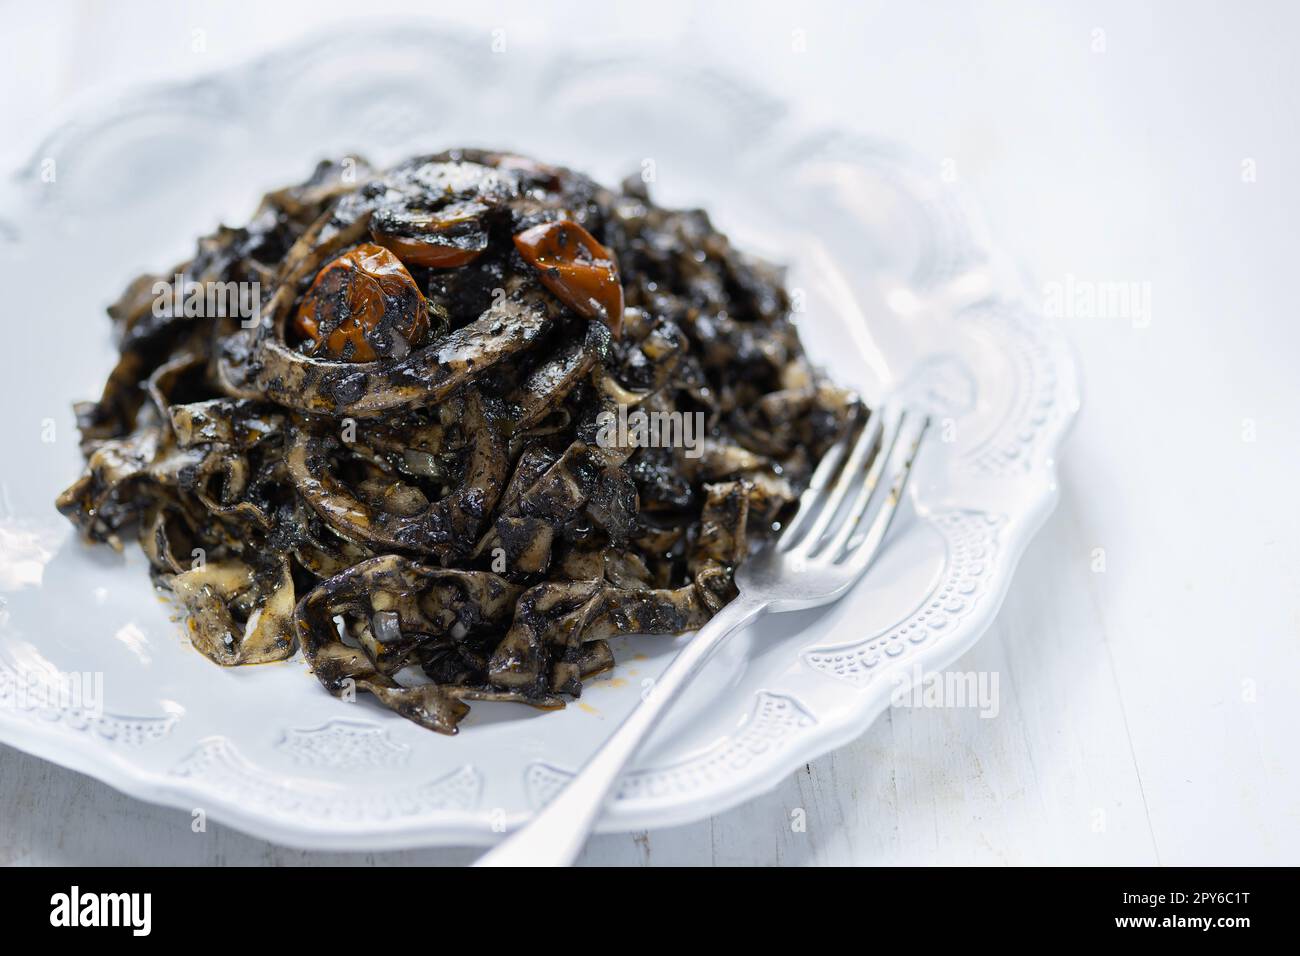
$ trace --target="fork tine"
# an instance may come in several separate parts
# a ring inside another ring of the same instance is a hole
[[[851,420],[843,438],[830,448],[818,464],[808,486],[800,498],[797,511],[782,531],[778,543],[779,547],[784,548],[793,544],[803,528],[811,522],[815,504],[821,497],[822,489],[835,477],[849,450],[849,440],[857,431],[862,418],[861,413],[857,413]]]
[[[876,448],[882,437],[882,413],[878,410],[873,411],[849,454],[848,459],[829,491],[821,495],[822,506],[808,530],[798,541],[792,541],[790,550],[798,549],[808,555],[817,549],[817,545],[836,515],[861,472],[868,457]]]
[[[871,463],[844,520],[828,535],[825,543],[815,554],[824,554],[832,560],[837,560],[855,532],[862,518],[871,508],[881,484],[881,478],[909,421],[908,414],[905,409],[898,417],[887,434],[882,437],[881,445]]]
[[[902,497],[902,493],[930,422],[929,416],[921,416],[919,425],[906,430],[900,429],[897,453],[891,453],[889,459],[903,459],[890,467],[890,491],[872,519],[865,535],[856,544],[852,544],[853,537],[867,509],[853,518],[837,535],[837,546],[845,548],[846,564],[855,575],[865,572],[884,540]]]

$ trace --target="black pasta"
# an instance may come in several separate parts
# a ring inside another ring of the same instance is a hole
[[[257,288],[256,316],[177,308],[178,295],[159,302],[160,276],[141,276],[110,310],[121,355],[98,401],[77,406],[87,470],[56,502],[87,539],[119,547],[122,534],[136,533],[159,583],[184,602],[195,648],[223,666],[283,659],[300,647],[323,686],[337,694],[359,688],[423,727],[453,734],[472,700],[514,700],[549,709],[580,693],[582,680],[613,665],[607,638],[624,633],[673,634],[699,627],[734,596],[733,568],[792,509],[816,462],[846,427],[858,400],[825,380],[804,357],[778,270],[734,249],[703,212],[661,210],[637,180],[611,191],[576,173],[506,153],[456,149],[377,172],[357,158],[321,164],[308,182],[268,195],[248,226],[205,237],[193,259],[173,269],[191,287]]]

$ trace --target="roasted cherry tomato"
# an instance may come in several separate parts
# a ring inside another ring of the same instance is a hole
[[[550,291],[581,315],[604,322],[617,338],[621,327],[624,298],[619,276],[611,254],[580,225],[562,220],[540,224],[514,236],[514,244],[524,259],[539,271],[542,282]]]
[[[319,272],[299,306],[295,323],[296,330],[312,344],[312,353],[355,362],[373,361],[380,355],[401,355],[420,344],[429,329],[427,305],[412,276],[392,252],[378,245],[366,243],[331,261]]]

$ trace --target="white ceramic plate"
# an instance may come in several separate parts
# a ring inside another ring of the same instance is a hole
[[[599,828],[607,831],[672,825],[713,815],[772,787],[799,765],[855,737],[885,708],[899,676],[946,667],[990,624],[1025,546],[1056,502],[1054,456],[1079,402],[1073,359],[1057,333],[1032,312],[943,170],[883,143],[804,126],[782,104],[678,58],[495,55],[486,40],[415,29],[331,37],[226,75],[110,101],[62,123],[10,185],[0,212],[8,371],[0,381],[0,701],[0,739],[152,801],[198,811],[273,841],[315,848],[382,848],[490,841],[542,803],[632,707],[684,637],[616,640],[616,672],[588,684],[581,701],[556,714],[478,702],[454,739],[427,732],[367,701],[348,704],[327,696],[301,662],[221,670],[190,648],[170,606],[152,590],[142,555],[80,545],[51,502],[81,469],[70,402],[95,396],[114,358],[103,308],[137,272],[166,269],[219,221],[243,222],[264,190],[304,177],[319,157],[357,149],[379,163],[450,145],[504,146],[577,167],[609,182],[645,170],[661,204],[705,206],[740,245],[790,264],[802,334],[813,357],[872,399],[899,388],[932,411],[936,425],[886,549],[867,579],[836,606],[765,618],[721,652],[627,773]],[[102,675],[102,711],[67,692],[72,674]]]

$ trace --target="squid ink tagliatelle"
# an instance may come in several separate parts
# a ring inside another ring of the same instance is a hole
[[[307,183],[268,194],[248,225],[203,237],[193,258],[164,274],[194,286],[258,290],[255,317],[176,307],[179,296],[157,292],[162,276],[139,277],[109,311],[121,355],[98,400],[76,407],[88,467],[56,504],[88,540],[120,547],[124,534],[137,535],[159,584],[183,602],[194,647],[220,665],[282,660],[301,648],[318,680],[336,695],[356,687],[422,726],[452,734],[473,700],[511,700],[549,709],[580,693],[582,680],[613,665],[608,639],[618,634],[674,634],[699,627],[734,596],[733,569],[791,511],[817,460],[857,412],[857,398],[826,381],[803,355],[779,270],[734,249],[703,212],[655,207],[638,178],[610,190],[572,171],[506,153],[456,149],[377,172],[355,157],[320,165]],[[704,422],[690,447],[611,440],[601,422],[627,421],[632,412]]]

